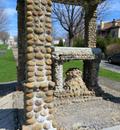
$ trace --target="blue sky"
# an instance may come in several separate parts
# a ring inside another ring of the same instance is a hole
[[[17,18],[16,5],[17,1],[16,3],[17,0],[0,0],[0,8],[5,8],[9,21],[9,31],[10,35],[14,35],[13,36],[17,35]],[[106,13],[106,16],[104,18],[105,21],[110,21],[115,18],[116,19],[120,19],[120,0],[108,0],[110,4],[109,5],[109,9]],[[60,26],[59,23],[57,23],[55,24],[55,28],[57,27],[58,30],[59,28],[59,31],[54,31],[56,32],[60,32],[56,35],[59,36],[64,36],[65,32],[63,30]]]

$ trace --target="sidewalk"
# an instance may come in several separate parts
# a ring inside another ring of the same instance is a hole
[[[101,130],[120,130],[120,125],[112,127],[109,128],[105,128]]]

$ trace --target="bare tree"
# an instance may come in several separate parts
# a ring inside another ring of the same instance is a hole
[[[8,27],[8,22],[7,15],[4,9],[0,9],[0,32],[2,32],[7,31]]]
[[[72,46],[73,44],[73,39],[77,34],[81,35],[82,34],[83,36],[84,32],[84,9],[82,7],[73,5],[61,4],[54,3],[53,6],[53,17],[54,21],[52,22],[59,22],[61,26],[62,26],[65,31],[67,31],[68,35],[69,42],[69,46]],[[97,11],[97,15],[98,19],[96,20],[102,20],[109,8],[109,4],[107,0],[103,0],[103,1],[98,7]]]
[[[6,43],[9,38],[9,33],[7,32],[0,32],[0,40],[2,40],[5,45]]]
[[[53,15],[52,15],[54,20],[59,21],[61,25],[64,29],[64,30],[68,32],[69,46],[72,46],[73,44],[73,40],[74,36],[76,36],[79,31],[80,33],[83,29],[83,23],[84,11],[82,7],[73,5],[62,4],[58,4],[54,3],[53,6]]]
[[[97,19],[98,21],[102,21],[104,18],[105,17],[109,14],[110,4],[111,3],[107,0],[106,0],[100,4],[99,5],[97,9]]]

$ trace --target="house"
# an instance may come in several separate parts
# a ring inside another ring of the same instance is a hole
[[[105,22],[101,21],[100,25],[98,27],[98,31],[97,32],[99,36],[107,37],[108,36],[112,36],[114,38],[120,38],[120,19],[118,20],[113,19],[113,21],[111,22]]]
[[[7,42],[7,44],[9,48],[13,47],[17,47],[17,41],[16,43],[13,36],[10,36]]]

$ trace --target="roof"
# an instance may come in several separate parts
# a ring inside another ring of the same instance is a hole
[[[115,21],[117,23],[115,24],[117,25],[113,26],[113,21],[111,22],[102,23],[104,24],[102,28],[102,29],[99,30],[107,30],[114,27],[120,27],[120,19]]]

